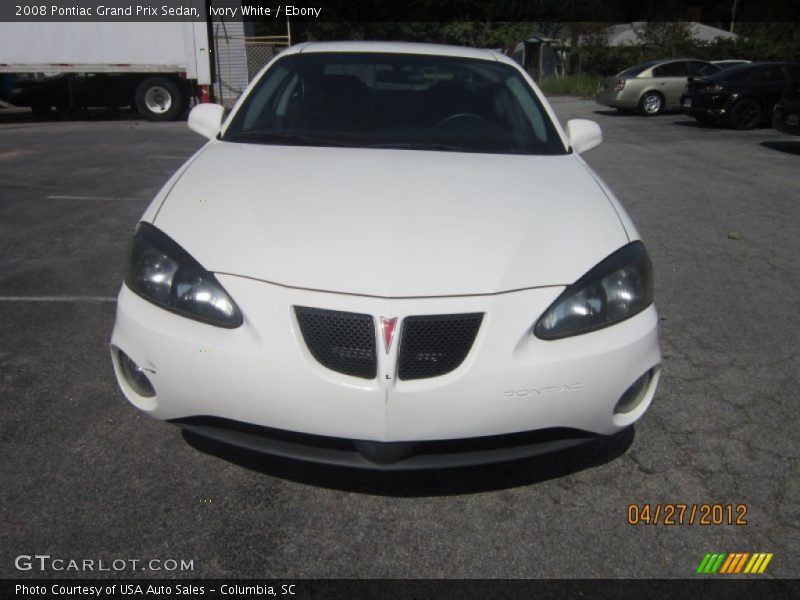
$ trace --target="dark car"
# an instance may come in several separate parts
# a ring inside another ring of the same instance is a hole
[[[794,82],[788,86],[782,98],[774,109],[772,125],[777,130],[795,135],[800,135],[800,82]]]
[[[145,81],[154,83],[143,91],[142,74],[98,73],[65,73],[43,78],[15,81],[8,93],[9,102],[17,106],[30,107],[37,117],[44,118],[52,115],[53,108],[58,112],[87,108],[103,107],[112,108],[131,106],[137,108],[140,113],[154,120],[168,120],[188,107],[189,93],[185,81],[164,77],[153,77]]]
[[[769,122],[774,108],[790,81],[800,81],[800,64],[784,62],[761,62],[732,67],[706,77],[690,77],[680,101],[683,111],[703,123],[720,122],[741,130],[748,130]]]

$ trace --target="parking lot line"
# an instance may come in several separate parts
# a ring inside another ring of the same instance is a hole
[[[48,195],[45,199],[64,200],[140,200],[136,198],[126,197],[97,196],[83,196],[61,195]]]
[[[63,295],[59,296],[0,296],[0,302],[97,302],[101,303],[108,302],[116,302],[117,298],[113,296],[84,296]]]

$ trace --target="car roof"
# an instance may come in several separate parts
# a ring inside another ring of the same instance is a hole
[[[720,75],[720,78],[734,76],[748,72],[766,66],[786,66],[795,65],[800,66],[800,63],[796,63],[785,61],[764,61],[760,62],[754,62],[728,67],[713,75]]]
[[[659,66],[676,62],[685,62],[689,61],[696,62],[709,62],[701,59],[681,58],[672,58],[670,59],[663,59],[644,61],[628,68],[620,72],[619,75],[640,67],[639,71],[634,75],[628,75],[631,77],[641,77],[646,72]]]
[[[798,65],[799,63],[788,61],[762,61],[760,62],[753,62],[746,65],[741,65],[741,67],[748,67],[771,66],[783,66]]]
[[[652,63],[652,66],[669,63],[676,62],[696,61],[699,62],[708,62],[701,59],[685,58],[672,58],[668,59],[663,59],[648,61]]]
[[[282,55],[308,53],[344,52],[408,54],[447,56],[513,63],[511,59],[493,50],[468,47],[421,43],[403,42],[349,41],[336,41],[334,42],[307,42],[293,46],[283,52]]]

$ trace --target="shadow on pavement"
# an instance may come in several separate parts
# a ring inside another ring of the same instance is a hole
[[[608,110],[596,110],[592,112],[597,115],[608,116],[621,117],[636,116],[640,116],[634,110],[628,111],[619,111],[615,109]]]
[[[711,122],[701,122],[692,118],[684,120],[675,121],[674,120],[672,124],[697,129],[716,129],[723,128],[721,123]]]
[[[89,121],[95,122],[102,121],[144,121],[143,117],[136,111],[119,109],[79,109],[60,112],[53,111],[50,115],[44,118],[38,118],[27,108],[15,108],[0,109],[0,125],[6,124],[29,123],[47,123]]]
[[[184,440],[198,451],[263,474],[304,484],[357,493],[385,496],[408,497],[444,496],[477,493],[531,485],[601,466],[623,455],[631,445],[635,437],[634,427],[630,427],[617,434],[562,451],[532,458],[490,465],[437,470],[383,472],[319,465],[301,461],[270,456],[228,445],[183,430]]]
[[[789,154],[800,155],[800,137],[797,141],[790,140],[782,141],[766,141],[760,142],[760,145],[766,148]]]

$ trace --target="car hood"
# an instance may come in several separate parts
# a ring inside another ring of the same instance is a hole
[[[154,224],[174,239],[210,271],[239,275],[299,288],[389,297],[441,296],[494,293],[532,287],[567,284],[576,280],[597,262],[629,241],[616,211],[585,164],[575,155],[547,156],[495,155],[410,150],[304,147],[214,142],[209,144],[179,178],[156,215]]]

